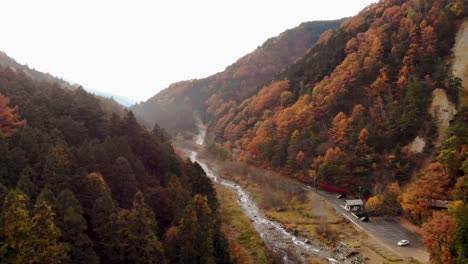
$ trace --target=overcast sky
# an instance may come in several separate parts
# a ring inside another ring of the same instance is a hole
[[[1,11],[0,16],[0,49],[21,63],[87,87],[140,100],[145,100],[170,84],[182,80],[205,77],[220,71],[260,45],[267,39],[306,21],[336,19],[357,14],[360,10],[376,0],[278,0],[195,0],[179,1],[175,0],[155,1],[106,1],[96,0],[66,1],[62,0],[52,1],[6,1],[0,0]]]

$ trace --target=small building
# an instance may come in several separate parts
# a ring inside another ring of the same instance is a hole
[[[360,199],[353,199],[351,200],[345,200],[345,203],[344,208],[349,211],[353,211],[354,212],[362,210],[364,205],[362,200]]]
[[[433,199],[431,203],[431,207],[435,209],[448,209],[449,207],[449,201],[445,200],[441,200]]]

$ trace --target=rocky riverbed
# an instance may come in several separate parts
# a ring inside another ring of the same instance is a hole
[[[260,210],[251,196],[239,185],[231,181],[222,178],[210,167],[206,161],[199,159],[196,151],[190,150],[186,150],[189,154],[190,159],[194,162],[198,162],[209,178],[218,183],[228,187],[235,191],[237,195],[239,204],[244,213],[250,218],[256,231],[259,233],[265,244],[275,252],[281,256],[285,263],[308,263],[308,259],[312,257],[322,259],[327,259],[332,258],[332,249],[321,243],[317,240],[314,241],[299,237],[288,231],[280,224],[266,217]],[[200,129],[200,133],[194,138],[197,145],[204,145],[204,138],[205,134],[203,129]]]

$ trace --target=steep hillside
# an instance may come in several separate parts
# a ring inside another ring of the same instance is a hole
[[[60,78],[54,76],[48,73],[41,72],[34,69],[30,69],[27,65],[22,65],[12,58],[8,56],[5,52],[0,51],[0,67],[7,68],[15,72],[19,71],[24,74],[35,82],[39,83],[42,82],[60,87],[60,88],[72,90],[78,89],[81,86],[77,84],[72,84]],[[110,96],[101,96],[97,92],[95,96],[99,99],[101,106],[105,111],[105,113],[110,115],[114,113],[120,116],[124,116],[126,112],[125,108]]]
[[[138,124],[132,112],[127,112],[125,117],[105,113],[99,99],[80,88],[64,89],[55,83],[38,81],[22,70],[0,67],[0,258],[2,263],[185,263],[197,258],[203,263],[229,263],[226,241],[220,231],[217,210],[218,203],[212,183],[198,164],[180,160],[173,150],[163,131],[157,128],[150,132]]]
[[[434,119],[430,116],[428,110],[433,89],[442,88],[449,94],[450,101],[455,102],[460,86],[451,76],[448,70],[450,51],[455,39],[455,30],[458,19],[463,15],[454,6],[457,1],[382,1],[365,9],[357,16],[347,21],[335,32],[325,32],[319,42],[299,61],[288,68],[278,81],[265,86],[258,93],[239,104],[224,105],[215,109],[216,118],[211,120],[211,134],[218,140],[224,141],[239,150],[239,158],[260,166],[277,168],[304,181],[312,181],[312,171],[321,181],[349,189],[361,185],[367,193],[377,183],[385,184],[393,180],[409,181],[411,175],[420,165],[415,157],[411,159],[405,148],[418,134],[430,143],[437,138]],[[400,167],[389,171],[386,156],[395,156]]]
[[[238,103],[254,94],[262,84],[270,80],[278,73],[301,56],[315,43],[322,32],[329,29],[337,28],[344,20],[322,21],[304,23],[296,28],[288,30],[276,37],[268,40],[261,46],[251,53],[241,58],[224,71],[203,79],[186,81],[173,84],[145,102],[132,106],[131,110],[141,117],[147,126],[152,127],[156,122],[171,133],[195,129],[194,115],[198,115],[198,117],[207,120],[216,109],[227,103],[229,105]],[[211,107],[207,109],[207,102]]]

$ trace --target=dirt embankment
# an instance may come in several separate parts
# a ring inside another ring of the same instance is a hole
[[[433,99],[429,111],[432,116],[436,121],[438,129],[438,137],[435,143],[436,146],[440,146],[440,145],[445,137],[446,130],[449,126],[451,121],[457,112],[454,103],[450,102],[444,89],[435,89],[433,92]]]
[[[452,69],[454,75],[462,79],[464,88],[467,93],[468,91],[468,32],[468,18],[465,18],[461,24],[456,36],[456,40],[452,52],[453,52]],[[460,97],[460,103],[466,103],[466,98]]]
[[[467,104],[468,94],[468,26],[468,18],[465,18],[460,25],[456,35],[456,38],[454,46],[452,50],[453,56],[451,62],[452,71],[455,76],[461,78],[463,86],[465,92],[460,95],[459,102],[460,105]],[[444,89],[434,89],[432,100],[430,107],[429,112],[435,120],[438,128],[438,137],[435,143],[436,147],[440,146],[446,135],[446,130],[449,126],[451,121],[457,112],[455,105],[456,102],[450,102]]]

